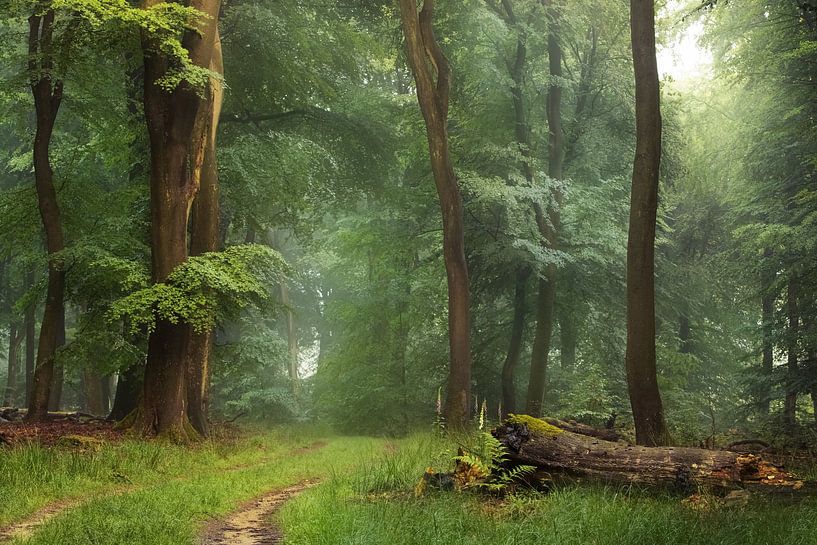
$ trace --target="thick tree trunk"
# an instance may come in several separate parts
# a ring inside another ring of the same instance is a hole
[[[647,485],[676,489],[680,491],[692,491],[698,486],[722,489],[740,488],[797,490],[805,484],[778,467],[752,454],[691,448],[634,446],[621,442],[613,442],[571,432],[533,418],[524,416],[511,418],[492,432],[507,448],[511,463],[532,465],[555,478],[582,478],[595,481]]]
[[[787,310],[788,320],[787,343],[787,374],[785,383],[784,422],[788,427],[793,427],[796,423],[796,412],[798,397],[797,379],[799,374],[798,349],[799,326],[798,289],[796,280],[791,279],[788,284],[787,291]]]
[[[505,361],[502,370],[501,378],[502,394],[502,408],[503,416],[517,412],[516,411],[515,372],[519,362],[524,340],[524,331],[527,297],[527,286],[530,275],[530,270],[526,268],[520,268],[516,274],[514,293],[513,314],[513,321],[509,346]]]
[[[201,114],[206,102],[199,91],[184,83],[172,91],[166,91],[157,84],[167,71],[168,62],[150,36],[144,34],[143,41],[145,76],[144,101],[151,150],[150,181],[152,273],[154,282],[164,282],[174,269],[187,259],[187,229],[191,206],[199,187],[207,140],[208,115]],[[134,430],[145,435],[166,435],[183,440],[189,438],[192,432],[187,415],[187,383],[188,353],[193,335],[191,326],[158,320],[148,342],[148,353],[141,402],[134,419]],[[202,67],[211,67],[221,0],[192,0],[186,4],[207,15],[199,23],[200,29],[185,31],[182,42],[193,64]],[[163,3],[156,0],[145,0],[144,5],[149,7]]]
[[[654,0],[631,0],[631,28],[636,87],[636,149],[633,172],[627,257],[627,331],[626,368],[629,393],[636,429],[636,439],[639,444],[651,446],[665,444],[669,441],[657,379],[655,337],[656,333],[655,312],[654,261],[662,125],[660,110],[660,92],[655,49]]]
[[[767,248],[764,252],[763,267],[761,273],[761,289],[762,293],[761,304],[762,340],[762,356],[761,375],[763,382],[759,402],[761,410],[764,414],[768,414],[772,395],[772,379],[774,363],[774,342],[773,338],[774,316],[774,308],[776,297],[772,290],[776,275],[776,270],[772,267],[771,260],[773,254],[771,249]]]
[[[463,206],[458,181],[451,162],[447,127],[450,84],[450,66],[434,35],[433,24],[434,0],[424,0],[423,7],[418,15],[416,0],[399,0],[402,26],[406,40],[407,54],[417,87],[417,96],[426,125],[431,163],[442,214],[444,260],[447,271],[450,363],[445,415],[449,425],[456,428],[464,425],[470,418],[471,378],[472,358],[470,350],[470,301],[468,271],[465,255],[463,215]]]
[[[49,255],[47,296],[40,334],[36,365],[33,376],[31,394],[28,406],[27,419],[31,421],[41,420],[47,417],[54,371],[54,360],[58,342],[58,331],[63,313],[65,280],[62,261],[55,256],[65,248],[59,208],[50,160],[50,146],[54,127],[63,95],[63,82],[52,78],[54,63],[52,45],[55,15],[53,9],[41,14],[34,15],[29,18],[29,71],[36,112],[36,131],[34,143],[34,160],[35,182],[39,209],[45,233],[47,251]]]
[[[537,320],[531,358],[531,366],[527,400],[527,413],[536,416],[541,416],[546,386],[546,377],[554,319],[557,271],[555,265],[548,265],[538,281]],[[551,180],[558,182],[563,176],[564,140],[561,113],[561,102],[562,52],[555,26],[556,16],[551,18],[548,40],[549,74],[551,78],[551,83],[548,88],[547,105],[547,116],[549,136],[548,147],[548,174]],[[552,202],[545,208],[537,204],[535,208],[536,221],[542,242],[546,249],[558,251],[558,239],[560,228],[560,216],[561,192],[557,186],[554,190]]]
[[[199,190],[193,205],[190,250],[191,255],[198,255],[219,250],[220,242],[220,230],[219,183],[216,150],[218,125],[223,97],[223,89],[220,80],[212,79],[203,113],[209,117],[206,126],[206,141]],[[214,331],[210,330],[203,333],[193,333],[188,356],[187,371],[187,410],[189,420],[198,433],[204,436],[209,435],[208,415],[209,405],[209,391],[211,367],[210,362],[212,355],[214,339]],[[223,76],[223,68],[221,44],[218,32],[216,30],[210,68],[214,72]]]
[[[135,364],[120,373],[116,388],[116,392],[114,398],[113,406],[108,417],[108,421],[121,421],[137,409],[139,402],[139,397],[142,386],[142,377],[145,367],[141,364]]]

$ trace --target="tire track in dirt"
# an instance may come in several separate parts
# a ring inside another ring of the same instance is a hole
[[[272,492],[245,504],[227,518],[209,523],[199,541],[199,545],[278,545],[283,543],[283,535],[280,527],[269,520],[273,517],[287,501],[309,488],[317,484],[317,482],[307,480],[298,484]]]
[[[41,527],[56,517],[101,498],[110,498],[144,490],[157,486],[162,486],[172,482],[182,482],[194,478],[190,476],[184,476],[145,485],[128,485],[101,492],[96,492],[84,497],[59,499],[47,504],[18,522],[0,527],[0,544],[11,542],[15,539],[21,539],[30,537]],[[244,464],[221,470],[228,473],[232,473],[262,466],[272,461],[275,457],[266,457],[253,464]],[[323,441],[317,441],[310,445],[294,449],[287,454],[291,455],[302,455],[324,447],[328,444]]]

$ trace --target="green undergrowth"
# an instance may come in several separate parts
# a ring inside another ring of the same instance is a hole
[[[754,497],[746,507],[715,507],[702,512],[683,504],[681,496],[640,490],[632,487],[609,487],[586,485],[566,486],[547,493],[528,491],[501,499],[473,492],[433,491],[417,499],[411,492],[423,467],[440,455],[440,444],[425,438],[415,438],[382,460],[353,473],[340,475],[288,503],[280,514],[288,545],[458,545],[467,543],[501,545],[586,545],[669,544],[709,545],[813,545],[817,529],[817,500],[808,498],[793,504]]]
[[[197,534],[207,520],[220,517],[234,510],[242,503],[266,492],[308,479],[331,480],[332,476],[348,472],[363,457],[372,457],[383,450],[383,441],[369,438],[324,438],[318,447],[308,448],[316,439],[304,437],[302,432],[292,436],[280,431],[257,436],[235,447],[233,456],[219,461],[217,466],[201,460],[193,461],[197,454],[177,453],[182,460],[170,464],[197,464],[198,470],[191,468],[173,478],[169,474],[160,480],[121,493],[95,496],[49,521],[27,539],[16,539],[16,545],[92,545],[179,545],[195,543]]]
[[[282,429],[254,431],[236,440],[212,440],[186,447],[160,441],[144,441],[129,439],[120,442],[95,445],[93,449],[76,448],[70,445],[54,448],[44,448],[37,445],[26,445],[0,450],[0,498],[15,498],[4,502],[0,515],[0,527],[27,517],[48,504],[142,487],[180,477],[191,478],[224,470],[233,467],[258,463],[267,458],[279,457],[291,449],[308,445],[321,435],[320,431]]]

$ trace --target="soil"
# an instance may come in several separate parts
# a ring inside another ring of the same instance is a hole
[[[225,520],[215,521],[208,524],[200,541],[200,545],[273,545],[283,543],[283,535],[280,528],[270,520],[286,501],[317,483],[308,480],[268,494],[245,504]]]
[[[61,438],[65,436],[80,436],[93,438],[106,441],[113,441],[120,440],[125,434],[114,429],[114,423],[98,419],[77,418],[70,416],[56,416],[42,422],[32,423],[17,421],[0,423],[0,447],[31,443],[36,443],[49,447],[58,444]]]

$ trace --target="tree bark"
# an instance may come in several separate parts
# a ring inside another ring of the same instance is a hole
[[[198,91],[184,82],[170,92],[156,84],[168,70],[168,60],[146,32],[142,38],[145,72],[144,105],[150,143],[150,189],[152,270],[153,282],[164,282],[174,269],[188,259],[187,232],[190,209],[199,187],[207,140],[207,132],[203,125],[209,116],[201,114],[207,102]],[[187,394],[186,389],[188,353],[192,339],[192,328],[185,323],[174,324],[164,320],[158,320],[148,342],[148,352],[141,402],[134,419],[134,430],[145,435],[166,435],[182,440],[189,438],[192,432],[187,413]],[[217,0],[191,0],[186,4],[205,14],[197,29],[185,31],[182,42],[194,66],[205,67],[211,66],[221,1]],[[145,0],[144,7],[151,7],[165,2],[158,0]]]
[[[214,78],[210,82],[204,114],[208,116],[205,149],[199,191],[193,204],[190,251],[191,255],[200,255],[205,253],[218,251],[220,246],[220,230],[219,183],[216,150],[218,125],[223,99],[223,87],[221,81]],[[209,391],[211,367],[210,362],[212,356],[214,340],[214,331],[210,330],[203,333],[193,333],[188,357],[187,406],[188,418],[197,432],[203,436],[209,436],[208,414],[209,408]],[[217,29],[214,35],[214,45],[210,65],[211,72],[224,76],[221,43]]]
[[[539,278],[537,302],[537,319],[531,359],[531,366],[527,400],[527,413],[534,416],[541,416],[546,386],[546,376],[554,319],[557,271],[555,265],[549,264]],[[548,174],[551,180],[558,183],[563,177],[564,140],[561,113],[561,102],[562,52],[558,39],[557,19],[555,15],[550,18],[550,27],[548,33],[548,48],[550,84],[548,88],[547,103],[547,118],[549,135],[548,146]],[[538,204],[535,205],[535,214],[540,236],[545,249],[553,251],[558,250],[559,244],[561,191],[555,186],[552,201],[544,208]]]
[[[562,477],[628,484],[632,483],[691,491],[700,486],[722,489],[738,488],[796,490],[802,487],[804,483],[770,463],[754,455],[728,451],[719,451],[693,448],[633,446],[622,442],[614,442],[574,433],[529,417],[516,417],[507,421],[492,432],[507,448],[511,463],[532,465],[556,478]]]
[[[53,172],[50,160],[50,146],[55,123],[63,95],[63,81],[53,78],[54,56],[52,49],[55,13],[50,9],[41,14],[36,14],[29,17],[28,67],[36,113],[36,132],[33,146],[35,183],[39,210],[45,233],[47,251],[49,256],[47,293],[27,415],[28,421],[38,421],[47,417],[52,383],[54,376],[54,359],[58,343],[59,327],[64,311],[64,291],[65,275],[62,262],[57,256],[64,248],[64,242],[60,211],[53,179]]]
[[[502,370],[501,378],[502,394],[502,408],[503,416],[517,412],[516,410],[515,372],[519,362],[523,344],[527,297],[527,285],[530,274],[530,270],[525,267],[517,270],[515,282],[513,310],[513,322],[509,346],[505,361]]]
[[[655,49],[654,0],[631,0],[631,35],[636,87],[636,149],[632,182],[627,260],[627,328],[626,365],[628,388],[636,429],[636,439],[639,444],[651,446],[665,444],[669,442],[657,380],[655,339],[656,332],[655,313],[654,258],[662,126],[660,108],[660,92]]]
[[[107,419],[110,421],[121,421],[136,410],[139,404],[139,396],[142,386],[142,378],[144,367],[142,364],[134,364],[120,373],[113,404],[111,411]]]
[[[97,416],[101,416],[107,414],[107,408],[103,399],[102,378],[98,373],[86,367],[82,369],[82,382],[85,400],[85,412]]]
[[[451,162],[447,127],[450,85],[450,65],[436,39],[433,29],[434,0],[424,0],[422,9],[418,15],[416,0],[399,0],[402,26],[406,42],[407,56],[415,79],[418,100],[425,122],[431,162],[442,214],[444,260],[447,274],[448,294],[450,365],[445,410],[448,425],[455,428],[463,426],[470,418],[472,356],[470,349],[470,301],[468,271],[465,255],[463,207],[458,181]]]
[[[798,351],[799,325],[798,288],[796,280],[790,278],[787,288],[787,310],[788,320],[787,343],[787,373],[785,387],[784,411],[783,415],[785,425],[791,428],[796,425],[796,412],[798,397],[797,379],[799,374]]]
[[[60,410],[62,405],[62,400],[65,378],[64,367],[55,360],[52,386],[49,397],[48,408],[50,412],[55,412]],[[57,349],[65,346],[66,342],[65,310],[63,305],[63,313],[58,317],[57,336]]]

